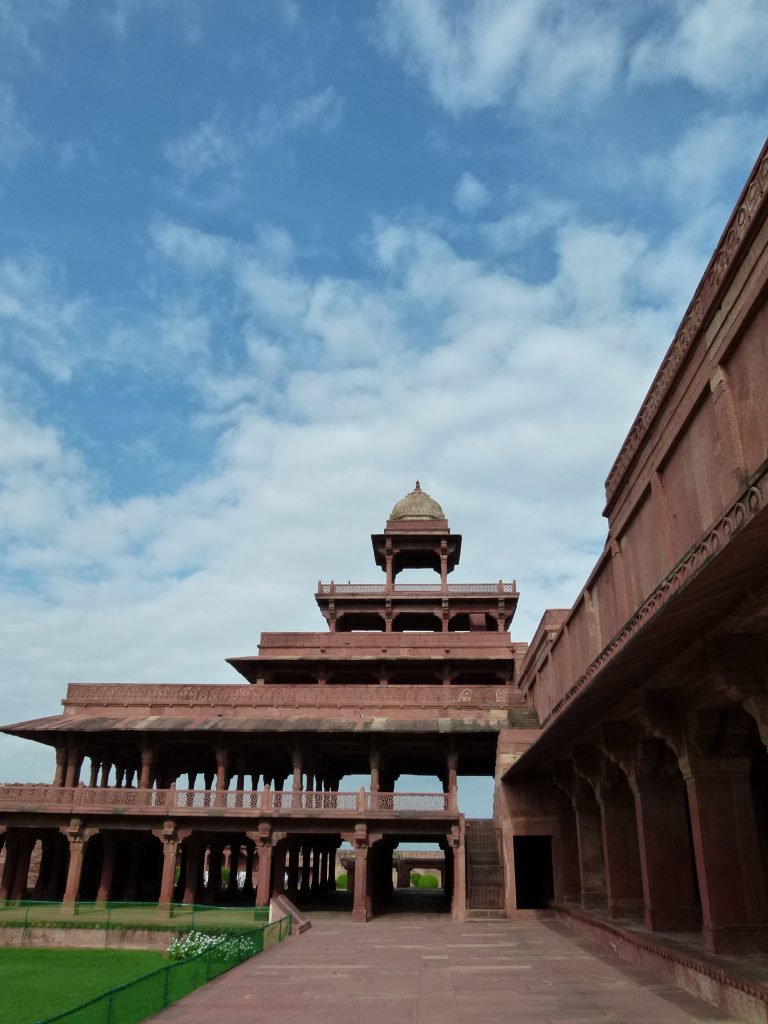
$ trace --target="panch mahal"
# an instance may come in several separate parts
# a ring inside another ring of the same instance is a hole
[[[297,899],[334,891],[339,848],[348,868],[351,914],[363,923],[387,904],[397,883],[398,844],[432,845],[439,855],[446,910],[457,920],[490,913],[513,917],[549,910],[588,929],[626,928],[650,949],[669,935],[685,935],[708,956],[768,950],[768,149],[764,147],[606,480],[607,543],[572,607],[546,610],[529,644],[509,637],[519,594],[515,582],[451,583],[463,546],[438,502],[418,485],[394,506],[382,531],[371,536],[378,583],[318,583],[316,600],[327,627],[321,632],[264,633],[257,654],[227,659],[243,679],[239,685],[69,685],[60,715],[4,726],[4,732],[52,747],[50,785],[0,785],[1,899],[141,900],[265,904],[277,893]],[[467,820],[457,799],[458,776],[486,776],[495,779],[493,818]],[[442,792],[404,792],[395,783],[404,774],[437,776]],[[434,582],[397,582],[406,569],[433,569]],[[366,786],[345,790],[343,778],[364,775]]]

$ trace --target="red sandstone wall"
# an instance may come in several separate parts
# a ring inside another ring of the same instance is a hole
[[[584,588],[556,633],[540,627],[521,670],[520,682],[543,719],[676,566],[766,470],[768,453],[768,144],[764,148],[696,294],[606,483],[609,541]]]

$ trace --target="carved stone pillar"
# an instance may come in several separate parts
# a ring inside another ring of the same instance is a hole
[[[152,773],[154,765],[155,755],[154,749],[150,746],[144,746],[141,751],[141,766],[139,782],[139,788],[144,789],[151,788],[152,782]]]
[[[634,798],[623,773],[616,763],[594,746],[579,745],[574,748],[574,769],[592,786],[599,807],[603,861],[608,912],[613,916],[642,913],[643,900]]]
[[[74,745],[67,745],[66,764],[64,784],[65,787],[73,787],[77,785],[77,776],[80,763],[79,752]]]
[[[447,837],[449,848],[452,852],[452,868],[451,872],[452,880],[451,914],[454,921],[461,922],[466,921],[466,867],[465,848],[461,831],[458,826],[454,826]]]
[[[371,912],[371,904],[369,878],[369,847],[381,838],[380,834],[375,836],[369,835],[366,824],[357,824],[353,833],[342,834],[342,839],[349,842],[354,847],[354,879],[350,873],[349,878],[353,885],[353,908],[352,919],[359,922],[365,922],[369,919]]]
[[[293,771],[292,788],[293,792],[300,792],[302,789],[303,759],[303,749],[297,746],[292,749],[292,763]]]
[[[272,879],[273,849],[275,841],[280,839],[281,835],[273,835],[271,825],[267,823],[261,823],[257,831],[246,833],[247,837],[253,840],[258,857],[256,895],[255,906],[268,906],[272,892]]]
[[[606,879],[607,909],[611,916],[641,916],[643,908],[643,892],[634,797],[620,769],[616,765],[612,773],[608,766],[604,766],[596,793],[601,812],[603,849]]]
[[[204,845],[198,838],[190,837],[187,841],[187,861],[185,887],[183,897],[184,904],[194,904],[197,900],[201,877],[202,859]]]
[[[576,786],[573,799],[573,805],[575,814],[581,890],[581,904],[585,909],[606,906],[606,883],[603,859],[602,828],[599,808],[594,796],[586,783]]]
[[[0,880],[0,900],[6,900],[10,898],[10,893],[13,889],[19,857],[20,845],[20,836],[16,830],[7,830],[5,836],[5,859],[2,876]]]
[[[65,745],[57,745],[55,753],[55,772],[53,781],[53,785],[59,787],[63,786],[65,778],[67,753]]]
[[[696,885],[692,869],[684,790],[681,778],[659,773],[639,773],[629,781],[634,795],[643,888],[645,925],[651,930],[685,931],[698,929],[700,922],[700,912],[696,902]]]
[[[456,751],[448,751],[446,760],[447,766],[447,791],[449,800],[448,805],[450,810],[458,812],[458,793],[457,770],[458,759]]]
[[[73,819],[69,826],[61,830],[69,841],[69,861],[65,889],[62,901],[62,910],[72,912],[78,896],[82,872],[85,844],[90,835],[94,834],[95,830],[84,830],[79,819]]]
[[[290,894],[294,894],[298,891],[299,871],[299,842],[294,840],[289,841],[288,856],[288,890]]]
[[[380,754],[376,747],[372,745],[369,751],[370,777],[370,789],[371,793],[379,793],[379,780],[381,761]]]
[[[753,719],[739,707],[701,709],[687,716],[680,766],[687,790],[694,850],[702,911],[704,943],[710,951],[735,953],[765,949],[768,936],[768,902],[750,777],[752,744],[757,737]]]
[[[228,752],[226,748],[217,748],[216,753],[216,763],[217,767],[216,774],[216,789],[220,791],[226,790],[228,786]]]
[[[167,821],[160,835],[163,851],[163,863],[158,908],[170,914],[170,908],[173,898],[178,847],[178,839],[173,821]]]
[[[102,847],[103,853],[100,878],[96,902],[105,903],[109,900],[112,884],[118,841],[117,835],[102,832]]]

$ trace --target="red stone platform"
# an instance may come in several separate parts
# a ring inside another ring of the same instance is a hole
[[[199,1024],[213,1020],[221,1024],[252,1019],[279,1021],[283,1024],[309,1024],[326,1021],[336,1024],[541,1024],[736,1024],[735,1019],[683,992],[647,968],[626,964],[592,942],[574,936],[556,923],[539,921],[457,924],[442,916],[383,916],[361,930],[344,915],[316,915],[309,933],[280,945],[208,985],[151,1019],[159,1024]]]

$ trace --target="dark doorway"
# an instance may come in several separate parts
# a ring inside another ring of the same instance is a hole
[[[516,904],[518,909],[542,909],[548,907],[554,896],[552,849],[551,836],[514,836],[514,853],[516,888]]]

